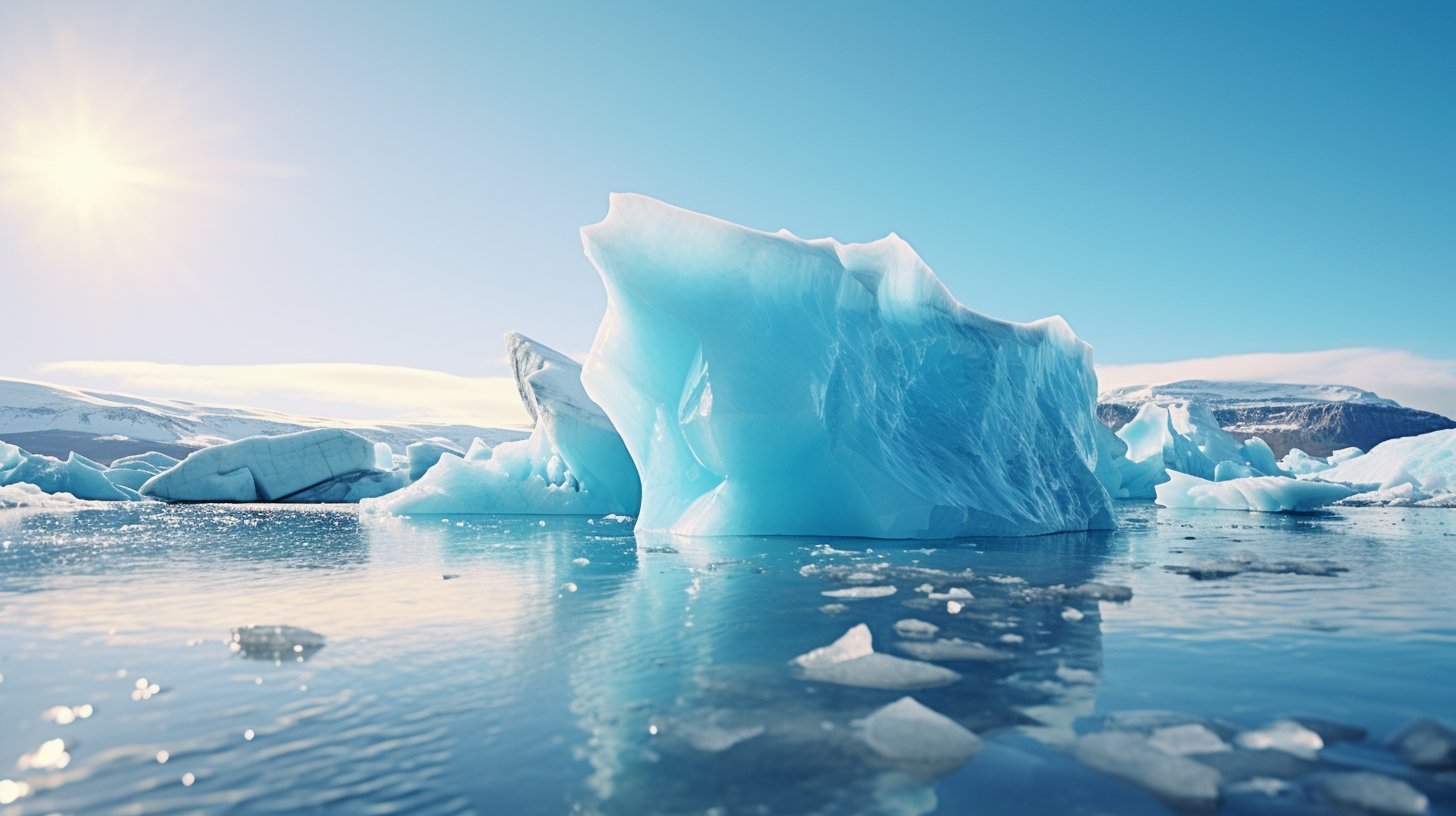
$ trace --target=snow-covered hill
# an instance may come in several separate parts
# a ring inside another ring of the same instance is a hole
[[[1098,417],[1114,431],[1131,420],[1143,403],[1201,402],[1210,408],[1221,427],[1239,439],[1261,436],[1281,458],[1293,447],[1315,456],[1327,456],[1335,450],[1352,446],[1368,451],[1382,441],[1456,427],[1456,422],[1443,416],[1406,407],[1365,390],[1349,386],[1188,380],[1170,383],[1126,386],[1102,392],[1099,396]]]
[[[375,442],[385,442],[401,454],[408,444],[430,437],[445,437],[465,449],[476,436],[491,444],[526,437],[524,431],[454,424],[450,425],[359,421],[300,416],[264,409],[138,397],[9,378],[0,378],[0,439],[30,451],[64,458],[71,450],[101,462],[128,455],[155,450],[177,457],[202,447],[259,435],[269,436],[317,428],[349,429]]]

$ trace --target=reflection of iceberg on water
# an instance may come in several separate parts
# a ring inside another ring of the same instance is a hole
[[[302,661],[311,657],[325,646],[325,636],[301,627],[280,626],[245,626],[232,630],[229,649],[247,659],[281,661]]]
[[[1016,730],[1063,749],[1074,742],[1073,721],[1092,715],[1101,662],[1099,602],[1127,599],[1127,589],[1092,583],[1085,553],[1106,537],[1090,534],[1059,535],[1007,547],[994,557],[961,544],[935,551],[866,548],[866,540],[722,537],[710,539],[639,533],[638,564],[632,583],[623,586],[577,660],[583,671],[572,678],[580,724],[591,736],[579,753],[594,767],[587,813],[618,814],[695,812],[821,814],[929,813],[937,807],[936,783],[976,758],[988,739]],[[853,600],[838,618],[818,612],[825,590],[872,584],[897,587],[896,594]]]

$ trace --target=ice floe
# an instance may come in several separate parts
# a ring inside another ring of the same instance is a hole
[[[873,652],[871,632],[866,624],[858,624],[829,646],[817,648],[794,659],[791,663],[801,678],[845,685],[873,688],[907,690],[943,686],[961,679],[958,673],[929,663]]]

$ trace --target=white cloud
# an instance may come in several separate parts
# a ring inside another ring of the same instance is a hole
[[[1187,379],[1236,380],[1306,384],[1340,384],[1366,389],[1411,407],[1456,417],[1456,360],[1431,359],[1400,349],[1351,348],[1308,352],[1243,354],[1160,363],[1097,366],[1100,388],[1104,390],[1125,385],[1161,383]]]
[[[237,404],[296,413],[346,419],[397,419],[446,421],[497,427],[530,424],[512,377],[465,377],[432,370],[371,364],[317,363],[241,365],[188,365],[135,361],[67,361],[42,364],[37,371],[50,380],[62,374],[70,386],[122,390],[142,396]]]

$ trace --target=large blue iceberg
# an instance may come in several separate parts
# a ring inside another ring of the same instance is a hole
[[[1091,351],[1058,316],[1023,325],[991,319],[959,304],[906,242],[894,235],[864,245],[759,232],[639,196],[614,194],[606,220],[582,230],[585,250],[604,280],[609,303],[581,379],[620,433],[642,477],[642,505],[637,528],[697,535],[784,534],[931,539],[971,535],[1017,536],[1113,527],[1110,498],[1096,476],[1095,383]]]
[[[462,457],[444,451],[413,485],[392,494],[364,503],[367,511],[406,514],[520,513],[525,514],[636,514],[641,494],[636,468],[613,424],[581,387],[581,364],[516,332],[506,335],[506,345],[522,401],[536,423],[529,438],[489,447],[479,441]]]

